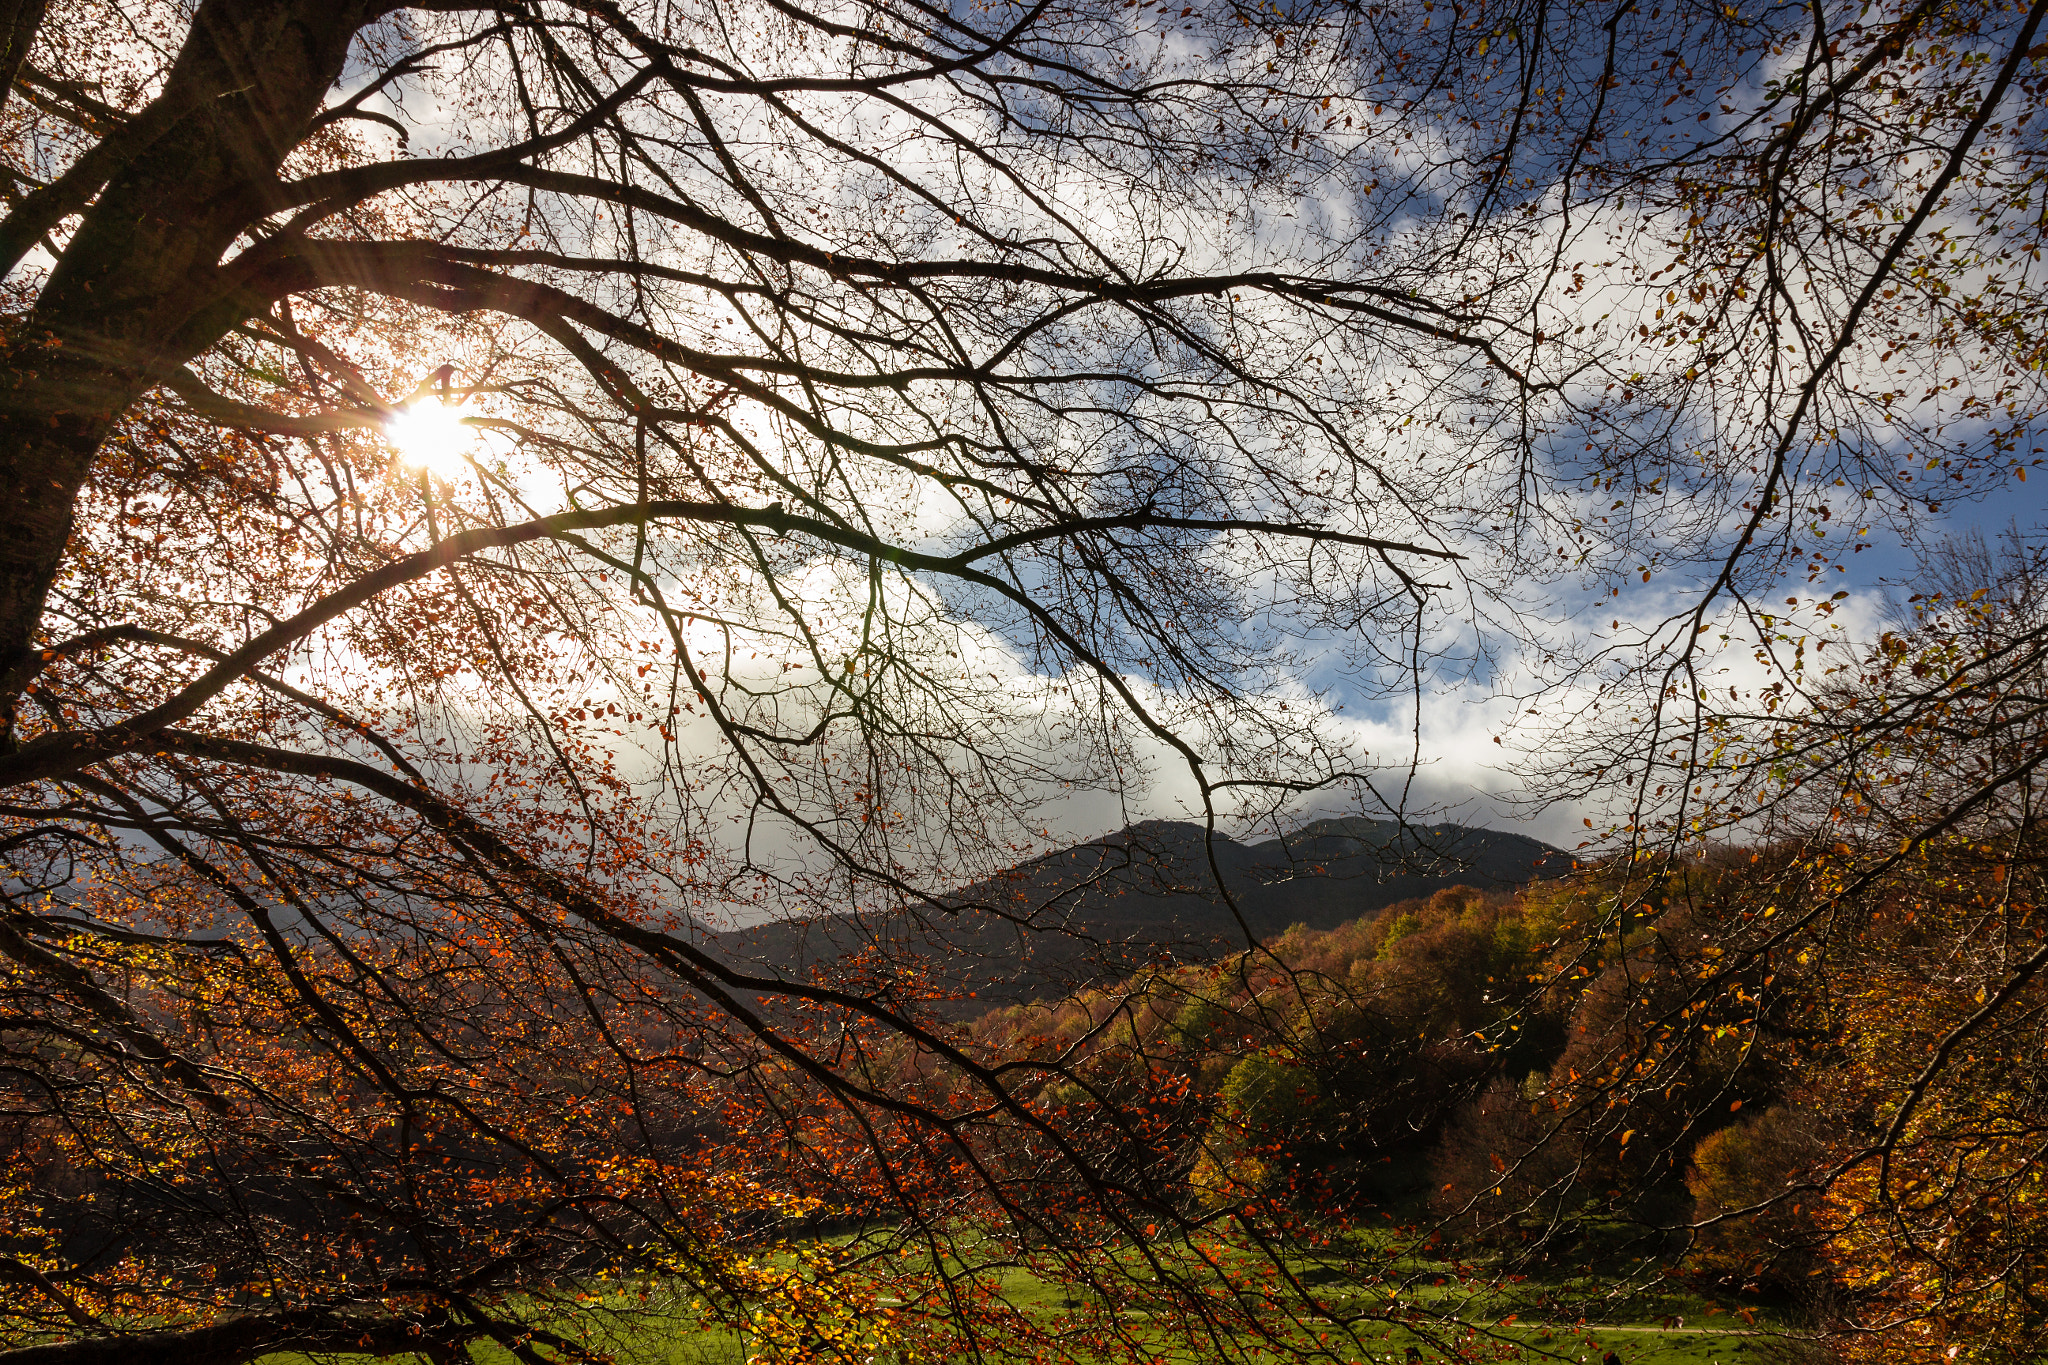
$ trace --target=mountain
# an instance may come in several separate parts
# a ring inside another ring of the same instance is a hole
[[[962,995],[946,1012],[975,1013],[995,1005],[1050,998],[1119,979],[1148,962],[1206,960],[1276,936],[1295,923],[1328,930],[1394,903],[1455,885],[1501,889],[1570,870],[1571,856],[1525,835],[1449,824],[1402,827],[1395,822],[1351,817],[1316,821],[1285,838],[1247,844],[1217,834],[1212,855],[1202,825],[1154,820],[1038,858],[947,897],[947,909],[860,918],[835,916],[779,921],[707,936],[713,949],[735,962],[786,977],[822,966],[835,976],[857,978],[865,965],[920,960],[929,965],[935,987]],[[1218,894],[1217,870],[1231,901]]]

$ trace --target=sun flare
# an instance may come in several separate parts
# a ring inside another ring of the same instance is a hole
[[[474,433],[462,420],[457,409],[432,399],[423,399],[400,409],[386,427],[387,437],[403,463],[442,478],[453,477],[463,470],[467,450]]]

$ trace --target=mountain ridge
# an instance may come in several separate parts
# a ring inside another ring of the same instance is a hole
[[[1034,858],[946,897],[944,910],[861,917],[834,915],[775,921],[706,935],[708,946],[729,961],[787,979],[821,971],[835,980],[855,977],[875,964],[917,963],[930,972],[929,989],[945,997],[941,1012],[958,1016],[1001,1005],[1048,999],[1123,978],[1149,964],[1212,959],[1278,935],[1296,923],[1324,930],[1452,885],[1501,890],[1571,869],[1572,856],[1526,835],[1444,822],[1414,825],[1354,816],[1314,820],[1291,835],[1247,844],[1187,821],[1150,820]]]

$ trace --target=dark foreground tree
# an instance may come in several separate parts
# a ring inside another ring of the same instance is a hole
[[[1050,839],[1050,805],[1181,797],[1212,823],[1308,798],[1402,804],[1305,679],[1395,704],[1430,671],[1522,643],[1568,658],[1530,602],[1677,571],[1685,602],[1637,657],[1651,719],[1694,706],[1699,627],[1758,594],[1908,483],[1896,431],[1962,492],[2003,475],[2038,394],[2034,97],[2041,8],[1470,5],[547,3],[420,7],[230,0],[188,6],[61,0],[10,15],[0,414],[0,776],[4,805],[5,1332],[26,1359],[245,1359],[279,1348],[450,1351],[489,1336],[527,1359],[574,1357],[659,1284],[777,1353],[1081,1354],[1152,1346],[1115,1308],[1137,1282],[1203,1350],[1347,1350],[1421,1303],[1325,1300],[1296,1280],[1246,1281],[1212,1241],[1112,1257],[1160,1228],[1273,1229],[1254,1201],[1197,1208],[1170,1182],[1171,1107],[1144,1092],[1067,1106],[1068,1060],[966,1049],[929,1008],[941,984],[880,950],[780,980],[719,958],[699,932],[720,918],[826,909],[887,920],[944,914],[949,892]],[[1011,1311],[977,1271],[1024,1262],[1089,1282],[1104,1312],[1056,1321]],[[1668,730],[1582,770],[1650,785]],[[872,1231],[847,1243],[786,1240],[828,1216]],[[1000,906],[1027,940],[1058,907]]]

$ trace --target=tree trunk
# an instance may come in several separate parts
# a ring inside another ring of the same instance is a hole
[[[41,23],[46,9],[46,0],[0,0],[0,107],[4,105]]]
[[[187,101],[190,112],[111,173],[12,344],[0,353],[0,671],[37,645],[36,631],[71,531],[74,507],[100,445],[135,398],[214,342],[248,310],[228,292],[220,260],[246,228],[274,207],[277,170],[341,72],[349,42],[374,9],[360,0],[203,0],[160,100]]]

